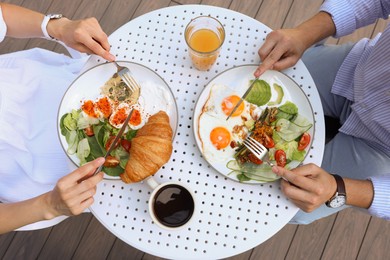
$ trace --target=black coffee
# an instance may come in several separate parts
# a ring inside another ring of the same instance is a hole
[[[159,221],[164,225],[170,227],[178,227],[184,224],[189,221],[193,214],[194,210],[194,201],[189,191],[183,187],[175,184],[170,184],[163,187],[156,193],[153,205],[154,214]]]

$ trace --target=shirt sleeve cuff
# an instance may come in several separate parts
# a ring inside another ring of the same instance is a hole
[[[390,220],[390,176],[383,176],[379,177],[371,177],[369,178],[371,181],[373,185],[374,189],[374,196],[373,201],[369,209],[368,210],[370,214],[387,220]]]
[[[0,42],[2,42],[6,34],[7,28],[4,20],[3,17],[1,7],[0,5]]]
[[[345,0],[330,0],[324,2],[320,8],[320,11],[326,12],[330,14],[336,27],[336,32],[333,36],[337,38],[350,34],[355,31],[356,27],[356,23],[355,16],[353,11],[353,7]]]

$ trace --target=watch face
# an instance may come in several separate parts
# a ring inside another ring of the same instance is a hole
[[[345,196],[339,195],[338,195],[329,202],[329,205],[331,208],[335,208],[345,205],[346,200]]]

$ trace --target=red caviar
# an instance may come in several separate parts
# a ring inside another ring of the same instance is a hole
[[[94,102],[90,100],[85,100],[83,104],[81,108],[82,108],[82,109],[88,116],[96,118],[97,116],[95,112],[95,107]]]
[[[107,97],[102,97],[104,98],[99,99],[96,104],[98,110],[102,113],[104,118],[108,118],[111,114],[112,112],[111,105]]]
[[[130,119],[129,124],[134,125],[132,126],[137,126],[142,122],[141,115],[139,111],[139,110],[134,109]]]
[[[126,119],[128,114],[126,110],[128,109],[124,108],[121,108],[119,109],[118,109],[116,113],[113,115],[112,122],[113,124],[118,125],[123,124]]]

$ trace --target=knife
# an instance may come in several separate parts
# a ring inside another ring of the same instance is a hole
[[[235,106],[228,116],[226,120],[228,120],[233,114],[237,109],[243,101],[245,98],[249,93],[253,87],[255,82],[260,78],[258,77],[256,77],[252,82],[246,91],[240,99],[238,103]]]
[[[123,134],[129,122],[131,117],[134,110],[132,109],[128,115],[121,128],[115,138],[113,142],[111,143],[109,148],[104,156],[105,160],[107,157],[112,151],[115,147],[117,143]],[[100,166],[99,166],[94,173],[93,176],[100,172],[102,169],[104,164]]]

